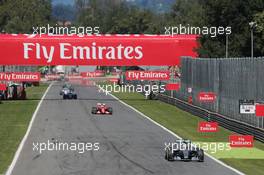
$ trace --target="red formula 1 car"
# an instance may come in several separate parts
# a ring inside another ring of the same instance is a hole
[[[114,110],[110,107],[107,107],[105,104],[97,103],[97,106],[96,107],[92,107],[92,114],[101,114],[112,115],[113,111]]]

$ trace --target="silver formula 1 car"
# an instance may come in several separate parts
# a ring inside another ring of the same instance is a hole
[[[166,148],[165,149],[165,159],[169,161],[180,160],[189,161],[193,160],[197,160],[199,162],[204,162],[204,151],[201,149],[192,144],[190,140],[177,140],[174,144]]]

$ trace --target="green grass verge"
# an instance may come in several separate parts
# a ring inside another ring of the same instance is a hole
[[[210,143],[215,142],[220,142],[227,143],[229,135],[234,133],[230,131],[221,127],[219,128],[219,132],[215,133],[201,133],[197,132],[198,122],[203,120],[200,118],[177,108],[177,107],[165,103],[160,101],[155,101],[145,100],[144,96],[138,93],[112,93],[117,97],[126,103],[132,106],[143,113],[183,138],[190,139],[195,142],[203,143],[208,142]],[[253,149],[238,149],[234,148],[230,151],[225,151],[214,153],[209,153],[213,156],[219,159],[233,167],[238,169],[243,172],[250,175],[257,175],[264,174],[264,144],[255,140]]]
[[[5,172],[10,164],[17,149],[20,142],[25,134],[32,116],[38,103],[48,86],[47,84],[42,84],[38,87],[31,87],[27,88],[27,100],[21,101],[23,100],[13,101],[3,101],[0,105],[0,174]]]
[[[262,175],[264,174],[263,167],[264,164],[263,159],[258,161],[257,161],[254,159],[241,159],[243,160],[237,159],[219,159],[222,161],[228,164],[237,169],[238,169],[248,175]]]

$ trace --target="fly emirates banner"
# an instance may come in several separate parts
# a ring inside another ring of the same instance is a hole
[[[0,65],[91,65],[114,66],[125,66],[148,65],[158,66],[167,65],[178,65],[180,61],[180,56],[189,56],[196,57],[195,49],[197,46],[197,35],[178,35],[174,36],[158,35],[107,35],[77,36],[51,36],[3,34],[0,37]]]

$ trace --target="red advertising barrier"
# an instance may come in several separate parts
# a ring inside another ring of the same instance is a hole
[[[198,95],[198,100],[201,102],[214,102],[216,99],[216,94],[212,92],[200,92]]]
[[[111,78],[109,81],[112,83],[116,83],[120,80],[117,78]]]
[[[0,81],[8,81],[25,82],[36,82],[40,81],[40,73],[38,72],[0,72]]]
[[[218,132],[218,123],[216,122],[199,122],[198,129],[199,132]]]
[[[231,135],[230,137],[229,135],[229,140],[231,148],[232,147],[243,147],[252,148],[253,146],[254,141],[254,137],[250,135]]]
[[[82,76],[76,75],[69,75],[66,77],[70,79],[68,80],[77,80],[75,79],[79,80],[77,79],[82,79]]]
[[[47,74],[49,75],[45,75],[45,78],[48,80],[58,80],[60,77],[60,75],[52,74]]]
[[[180,56],[189,56],[196,57],[197,55],[194,50],[198,46],[197,41],[197,35],[177,35],[173,36],[159,35],[100,35],[84,36],[80,37],[76,35],[71,36],[24,35],[0,34],[0,54],[2,59],[0,59],[0,65],[90,65],[113,66],[126,66],[149,65],[154,65],[158,66],[165,65],[178,65],[180,61]]]
[[[170,84],[166,84],[165,89],[168,90],[174,90],[178,91],[180,88],[180,84],[178,83],[168,83]]]
[[[120,75],[122,73],[120,72],[112,72],[110,73],[114,76]]]
[[[7,88],[5,84],[0,84],[0,91],[5,91]]]
[[[127,71],[126,74],[126,79],[129,80],[169,80],[170,78],[170,72],[168,71]]]
[[[98,72],[96,71],[94,72],[82,72],[80,73],[83,78],[88,77],[100,77],[104,75],[104,73],[99,71]]]
[[[264,117],[264,104],[256,104],[256,110],[255,108],[256,112],[256,116],[259,117]]]
[[[94,72],[100,73],[104,74],[106,72],[102,70],[95,70]]]
[[[87,80],[88,79],[82,79],[81,81],[81,85],[91,86],[94,85],[95,82]]]

